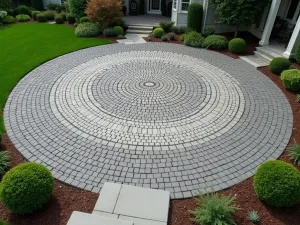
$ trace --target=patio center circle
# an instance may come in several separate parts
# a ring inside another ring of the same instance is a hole
[[[262,74],[242,61],[232,59],[214,52],[164,44],[125,45],[117,44],[83,50],[60,57],[42,65],[30,73],[19,83],[10,96],[4,111],[7,133],[17,148],[28,160],[42,163],[51,169],[57,179],[85,189],[98,192],[106,181],[120,182],[147,187],[169,190],[172,198],[192,197],[197,189],[207,192],[221,190],[252,176],[257,166],[266,160],[278,157],[287,145],[292,131],[292,114],[289,104],[280,89]]]

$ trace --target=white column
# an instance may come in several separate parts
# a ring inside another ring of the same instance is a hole
[[[263,46],[263,45],[267,45],[269,44],[269,40],[272,30],[274,26],[275,20],[280,6],[281,0],[272,0],[272,1],[269,14],[268,16],[264,30],[261,41],[258,43]]]
[[[297,44],[298,38],[299,40],[300,28],[300,17],[299,17],[295,27],[292,35],[287,48],[285,52],[283,54],[284,57],[289,58],[292,54],[294,48]]]
[[[207,16],[208,12],[209,0],[204,0],[203,3],[203,9],[204,7],[203,11],[204,9],[203,16],[203,21],[202,28],[202,32],[203,34],[206,27]]]

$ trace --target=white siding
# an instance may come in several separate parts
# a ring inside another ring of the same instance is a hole
[[[60,4],[62,3],[61,0],[43,0],[43,4],[45,9],[46,9],[49,3],[53,3]]]

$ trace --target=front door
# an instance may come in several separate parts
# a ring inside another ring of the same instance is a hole
[[[161,0],[149,0],[149,2],[148,13],[159,14],[161,13]]]

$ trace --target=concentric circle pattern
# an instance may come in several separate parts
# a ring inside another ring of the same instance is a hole
[[[40,162],[49,167],[57,179],[88,190],[99,192],[106,181],[120,182],[147,187],[169,190],[172,198],[192,197],[198,188],[205,192],[221,190],[252,176],[257,166],[269,159],[277,158],[287,145],[292,131],[292,113],[288,102],[279,88],[258,71],[240,60],[235,60],[213,52],[174,45],[162,44],[125,45],[117,44],[83,50],[60,57],[42,65],[30,73],[19,83],[10,96],[5,109],[5,122],[9,136],[17,148],[28,160]]]

